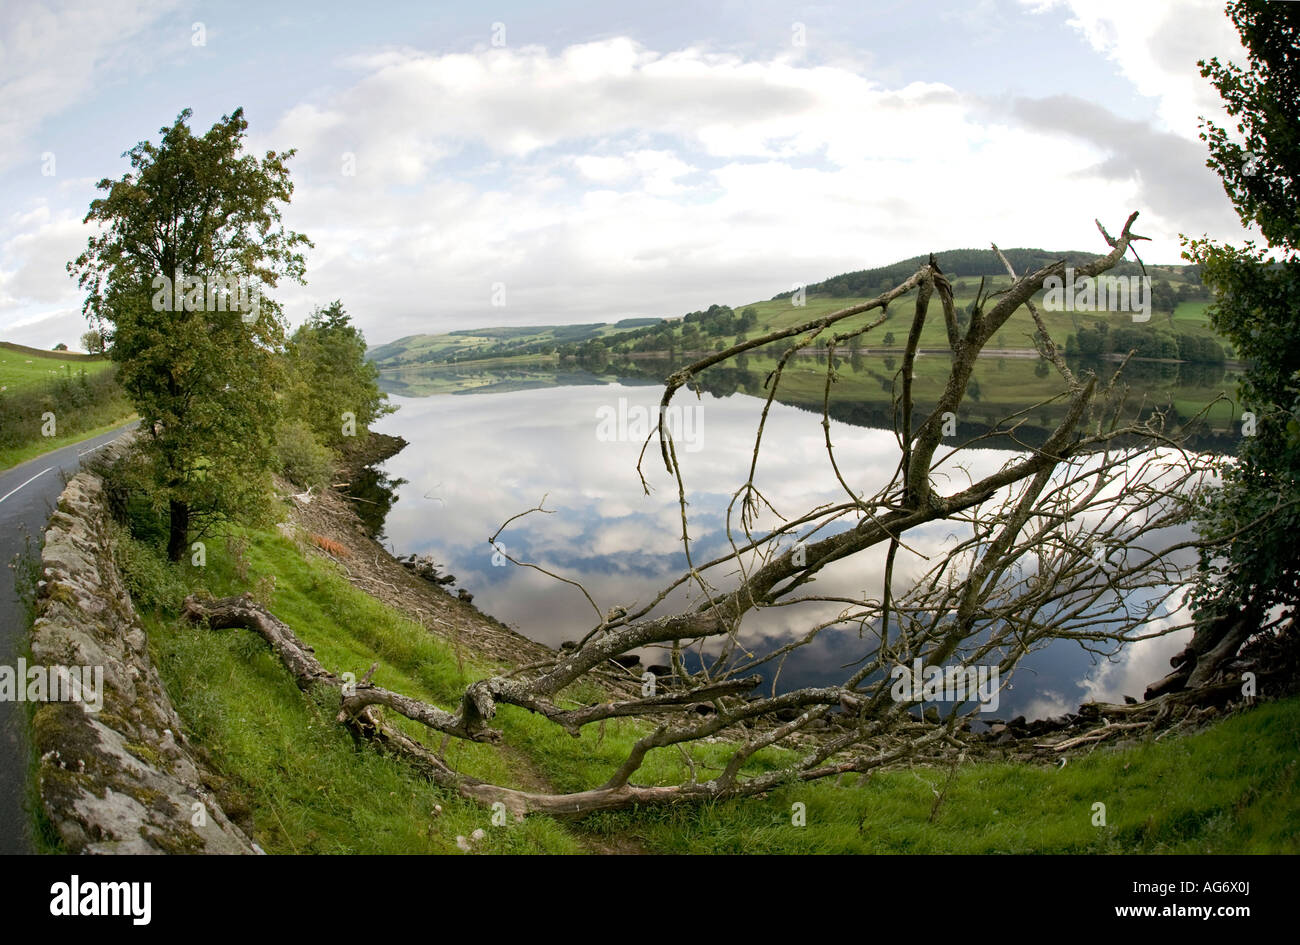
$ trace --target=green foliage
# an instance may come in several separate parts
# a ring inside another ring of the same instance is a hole
[[[103,353],[106,347],[106,341],[104,332],[100,329],[92,328],[80,336],[80,341],[83,348],[86,352],[93,354],[98,354]]]
[[[1300,35],[1300,10],[1295,5],[1238,0],[1227,7],[1249,56],[1250,70],[1214,59],[1201,63],[1202,75],[1210,78],[1237,124],[1240,141],[1210,122],[1202,135],[1209,147],[1211,161],[1244,224],[1258,226],[1282,260],[1250,243],[1243,248],[1190,240],[1184,255],[1199,266],[1205,282],[1216,291],[1209,312],[1214,329],[1230,341],[1235,353],[1249,362],[1240,387],[1243,409],[1255,414],[1255,434],[1245,436],[1237,461],[1222,468],[1223,487],[1202,494],[1198,531],[1213,544],[1204,552],[1193,604],[1203,627],[1194,646],[1216,632],[1214,619],[1243,611],[1254,628],[1275,605],[1290,619],[1300,598],[1300,548],[1294,539],[1300,524],[1300,262],[1295,255],[1300,246],[1300,63],[1295,51]],[[1215,640],[1196,648],[1205,651]]]
[[[1237,461],[1222,467],[1222,487],[1202,495],[1199,532],[1215,544],[1204,556],[1195,600],[1199,616],[1214,618],[1243,606],[1260,617],[1278,603],[1292,609],[1300,600],[1300,558],[1294,538],[1300,528],[1300,262],[1273,263],[1251,252],[1194,243],[1193,250],[1204,263],[1205,279],[1219,291],[1210,312],[1216,328],[1232,341],[1234,349],[1250,363],[1239,386],[1243,410],[1255,414],[1255,435],[1244,437]]]
[[[330,484],[334,463],[334,457],[330,449],[320,443],[313,432],[305,423],[298,421],[283,421],[277,426],[276,445],[277,460],[283,475],[291,481],[304,488],[314,487],[319,490]]]
[[[101,477],[107,506],[114,520],[126,526],[132,536],[148,541],[159,541],[165,538],[167,526],[166,509],[151,499],[152,473],[144,456],[138,450],[130,450],[119,458],[101,453],[92,455],[83,466]]]
[[[1179,300],[1178,294],[1168,281],[1157,280],[1152,283],[1150,292],[1152,309],[1155,311],[1172,313],[1177,307]]]
[[[7,565],[13,573],[14,592],[26,617],[26,626],[30,627],[35,618],[38,589],[42,570],[40,541],[34,542],[29,534],[23,534],[24,547]]]
[[[1131,350],[1138,358],[1175,359],[1200,363],[1223,363],[1226,357],[1222,345],[1214,339],[1186,332],[1175,334],[1149,326],[1119,324],[1111,331],[1103,320],[1093,325],[1081,325],[1077,332],[1068,336],[1066,342],[1067,355],[1093,358],[1108,354],[1127,355]]]
[[[115,534],[114,555],[125,584],[137,609],[141,612],[160,611],[171,614],[178,613],[190,589],[186,572],[189,566],[184,562],[169,562],[161,552],[157,543],[134,538],[128,529],[118,526]]]
[[[608,351],[604,343],[598,339],[592,339],[585,342],[576,349],[574,356],[580,366],[587,370],[597,373],[604,370],[608,364]]]
[[[377,387],[378,368],[366,360],[366,344],[362,333],[352,324],[340,301],[336,300],[327,307],[317,309],[289,340],[286,351],[287,379],[285,398],[285,413],[311,430],[320,443],[333,447],[341,445],[344,435],[344,414],[350,414],[355,422],[356,435],[362,435],[375,420],[393,410]]]
[[[151,460],[153,496],[169,508],[168,556],[175,561],[185,552],[191,533],[259,505],[274,458],[276,353],[284,340],[279,308],[264,296],[248,321],[240,311],[226,311],[210,288],[219,283],[274,287],[282,275],[301,281],[305,265],[299,248],[310,242],[280,225],[279,203],[288,201],[293,191],[285,161],[294,154],[269,152],[262,160],[241,153],[247,124],[239,108],[201,136],[193,135],[186,123],[191,113],[183,111],[172,126],[161,129],[161,143],[142,141],[128,152],[132,169],[118,181],[104,180],[97,185],[107,195],[92,202],[85,221],[101,224],[85,252],[67,267],[87,293],[83,310],[98,325],[112,324],[111,358],[120,366],[119,378],[143,422],[138,448]],[[189,284],[209,287],[197,303]]]
[[[88,372],[79,366],[74,370],[67,365],[63,371],[17,388],[0,392],[0,449],[10,449],[46,439],[42,434],[45,414],[53,413],[57,435],[74,434],[90,430],[131,414],[131,408],[111,369]]]
[[[1228,114],[1235,120],[1240,137],[1234,140],[1224,128],[1206,121],[1200,136],[1209,145],[1209,164],[1218,174],[1244,226],[1257,225],[1271,246],[1300,247],[1300,98],[1300,7],[1292,3],[1271,3],[1264,0],[1233,0],[1226,9],[1249,55],[1249,69],[1213,58],[1199,63],[1202,77],[1208,77],[1220,94]]]

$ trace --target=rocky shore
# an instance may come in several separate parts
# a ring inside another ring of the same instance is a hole
[[[428,580],[428,569],[432,563],[422,568],[395,558],[372,536],[345,495],[333,489],[305,497],[286,481],[278,480],[277,491],[291,499],[290,517],[280,528],[296,539],[306,552],[333,560],[357,587],[399,611],[468,654],[476,654],[513,666],[540,660],[555,652],[521,635],[473,606],[470,593],[457,594],[446,589],[451,583]],[[340,466],[338,479],[346,481],[367,467],[382,462],[408,445],[404,438],[373,433],[349,446]]]

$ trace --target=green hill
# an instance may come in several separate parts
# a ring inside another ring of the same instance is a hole
[[[43,453],[111,429],[134,416],[132,407],[116,379],[115,365],[105,356],[62,351],[48,351],[8,342],[0,342],[0,471]]]
[[[69,377],[83,371],[92,375],[110,369],[111,363],[106,356],[63,351],[48,351],[9,342],[0,342],[0,389],[13,393],[39,388],[62,377]]]
[[[873,269],[844,273],[804,287],[801,298],[789,290],[736,308],[720,303],[676,317],[627,319],[613,324],[464,329],[442,334],[416,334],[371,349],[368,356],[384,371],[426,364],[508,359],[593,358],[650,353],[720,350],[738,341],[794,325],[876,296],[906,279],[929,257],[925,254]],[[1231,356],[1209,328],[1205,310],[1210,298],[1195,266],[1146,266],[1153,285],[1151,318],[1139,322],[1117,312],[1045,312],[1045,320],[1056,341],[1086,355],[1136,348],[1139,357],[1215,361]],[[959,249],[936,254],[939,265],[952,282],[958,308],[969,311],[983,282],[985,294],[997,292],[1011,283],[993,250]],[[1037,249],[1011,249],[1004,252],[1019,274],[1062,259],[1073,266],[1096,258],[1096,254],[1073,251],[1055,253]],[[1028,312],[1023,309],[1005,325],[992,347],[1005,350],[1032,350],[1035,328]],[[886,324],[860,339],[864,348],[898,348],[908,326],[904,302],[891,312],[895,324]],[[929,319],[922,337],[922,347],[944,348],[947,342],[941,318]],[[1137,276],[1144,270],[1134,261],[1124,261],[1108,275]],[[840,324],[838,331],[866,323],[868,315]]]
[[[561,346],[581,343],[661,323],[660,318],[630,318],[614,323],[597,323],[570,325],[524,326],[458,330],[442,334],[421,334],[407,336],[386,344],[371,347],[368,352],[369,359],[386,369],[426,363],[437,363],[521,356],[552,356]]]

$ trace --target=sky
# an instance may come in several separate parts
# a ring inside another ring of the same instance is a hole
[[[738,306],[835,275],[927,252],[990,245],[1105,252],[1095,218],[1114,234],[1134,209],[1145,262],[1180,263],[1180,235],[1239,241],[1245,236],[1197,137],[1201,115],[1226,125],[1217,95],[1195,65],[1199,58],[1246,59],[1220,3],[1191,0],[861,0],[845,3],[726,2],[592,3],[215,3],[168,0],[5,1],[0,6],[0,339],[49,349],[60,342],[79,349],[82,295],[65,269],[93,232],[83,221],[98,181],[126,173],[124,152],[190,108],[198,134],[239,106],[246,110],[249,153],[291,149],[295,190],[283,221],[312,240],[305,286],[283,281],[272,293],[293,325],[338,298],[373,345],[419,332],[676,315],[717,303]]]

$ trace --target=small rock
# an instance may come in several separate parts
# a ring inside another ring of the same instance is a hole
[[[485,832],[481,827],[473,831],[470,836],[470,839],[475,842],[482,841],[485,837]]]

